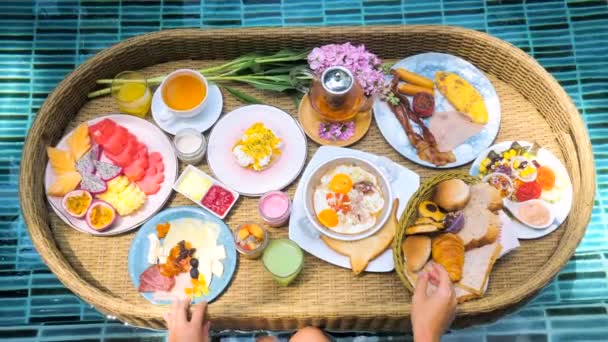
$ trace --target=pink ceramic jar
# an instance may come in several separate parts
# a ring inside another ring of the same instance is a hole
[[[291,201],[286,193],[279,191],[272,191],[264,194],[260,199],[258,207],[259,213],[265,223],[272,227],[280,227],[286,225],[289,219],[291,211]]]

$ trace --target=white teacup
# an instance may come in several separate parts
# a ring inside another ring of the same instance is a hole
[[[167,111],[162,111],[159,116],[162,121],[168,121],[174,118],[189,118],[197,115],[203,111],[208,101],[207,101],[209,94],[209,88],[207,80],[202,74],[195,70],[189,69],[180,69],[172,72],[163,80],[159,87],[160,97]],[[185,74],[187,74],[200,80],[203,84],[206,90],[205,95],[198,105],[192,108],[185,110],[174,109],[167,104],[164,98],[163,91],[166,84],[176,77]]]

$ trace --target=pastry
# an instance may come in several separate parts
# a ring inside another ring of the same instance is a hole
[[[438,206],[447,211],[455,211],[463,209],[467,204],[471,195],[470,187],[463,181],[459,179],[450,179],[441,182],[437,185],[435,194],[434,201]]]
[[[444,267],[448,273],[451,281],[456,282],[461,281],[465,250],[463,242],[458,235],[450,233],[445,233],[433,239],[432,244],[432,256],[433,260]]]
[[[429,258],[431,254],[431,238],[427,236],[421,235],[415,235],[413,236],[408,236],[404,241],[402,245],[402,249],[405,259],[405,263],[407,268],[412,271],[417,271],[421,269],[425,265]]]

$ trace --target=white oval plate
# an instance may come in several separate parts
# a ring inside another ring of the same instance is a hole
[[[306,137],[302,129],[292,116],[278,108],[266,105],[249,105],[237,109],[223,116],[216,124],[210,133],[207,154],[209,167],[216,178],[230,188],[246,196],[260,196],[269,191],[283,189],[296,179],[300,173],[306,161],[307,150]],[[275,133],[282,141],[281,155],[269,168],[259,172],[244,168],[237,164],[232,154],[232,149],[237,141],[241,138],[246,129],[257,122],[261,122]]]
[[[90,125],[107,118],[112,120],[128,129],[141,142],[147,146],[149,153],[158,152],[162,155],[165,168],[164,172],[165,178],[160,189],[156,194],[147,196],[145,204],[134,214],[122,217],[117,215],[116,222],[108,230],[99,232],[89,227],[84,219],[73,218],[63,209],[61,197],[46,196],[53,210],[65,223],[78,230],[92,235],[103,236],[115,235],[135,229],[161,209],[168,199],[172,191],[172,186],[177,176],[178,162],[171,143],[167,136],[155,125],[143,119],[134,116],[117,114],[101,116],[86,123]],[[55,173],[47,161],[45,172],[45,192],[55,179]],[[56,146],[60,149],[67,150],[66,138],[73,133],[69,131]],[[102,161],[110,162],[106,157],[102,156]]]
[[[541,148],[538,152],[536,160],[542,165],[545,165],[553,169],[557,177],[564,177],[568,182],[567,186],[562,190],[563,194],[559,202],[553,203],[545,202],[555,215],[555,221],[549,227],[542,229],[534,229],[504,215],[504,219],[509,220],[508,226],[512,228],[519,239],[535,239],[546,235],[557,229],[564,221],[567,217],[571,209],[573,197],[572,183],[565,167],[557,157],[552,152],[545,148]],[[473,163],[470,170],[471,176],[477,176],[479,173],[479,166],[488,153],[493,150],[498,153],[505,151],[512,145],[513,141],[506,141],[494,145],[482,152]],[[525,147],[530,147],[532,143],[518,140],[519,144]]]
[[[430,52],[416,55],[406,58],[396,63],[392,68],[404,68],[408,70],[434,80],[436,72],[441,71],[453,72],[465,79],[480,92],[483,97],[488,110],[489,118],[488,122],[478,134],[470,138],[453,150],[457,161],[443,166],[438,166],[420,159],[417,154],[417,150],[411,145],[401,125],[390,109],[386,102],[379,99],[375,100],[373,107],[375,119],[382,134],[392,147],[407,159],[424,166],[435,168],[451,168],[463,165],[473,160],[485,149],[490,146],[497,136],[500,124],[501,112],[499,99],[493,86],[486,76],[472,64],[458,57],[447,54]],[[435,91],[435,106],[436,112],[449,111],[455,111],[451,105],[439,91]],[[429,118],[424,120],[428,127]],[[389,76],[387,82],[393,78]]]

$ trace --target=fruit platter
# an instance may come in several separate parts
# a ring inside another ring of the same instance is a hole
[[[82,123],[69,133],[55,146],[47,146],[48,163],[45,174],[45,184],[47,196],[52,208],[64,221],[75,229],[95,235],[114,235],[134,229],[163,207],[172,191],[171,187],[177,175],[177,161],[168,139],[158,128],[144,120],[124,115],[109,115]]]
[[[455,28],[384,28],[380,31],[338,29],[340,39],[328,43],[335,29],[223,31],[171,30],[134,38],[93,57],[66,78],[40,109],[25,145],[20,180],[22,209],[33,242],[45,261],[67,287],[99,310],[131,324],[161,329],[166,327],[162,315],[173,297],[212,302],[207,308],[219,328],[282,329],[323,321],[326,329],[399,329],[410,313],[413,288],[419,273],[440,267],[447,270],[459,300],[457,326],[491,320],[520,306],[557,274],[575,250],[589,221],[595,188],[589,140],[576,109],[552,77],[526,54],[486,34]],[[173,126],[193,119],[206,125],[169,130],[155,121],[152,93]],[[137,107],[148,105],[148,113],[129,113],[128,99],[115,96],[112,85],[131,85],[130,94]],[[301,99],[306,95],[313,124],[307,131],[300,124]],[[127,81],[117,76],[130,69],[144,76]],[[180,100],[191,89],[199,89],[196,97]],[[49,161],[40,171],[35,160]],[[385,44],[387,34],[398,43]],[[187,49],[183,46],[202,46],[206,49]]]

